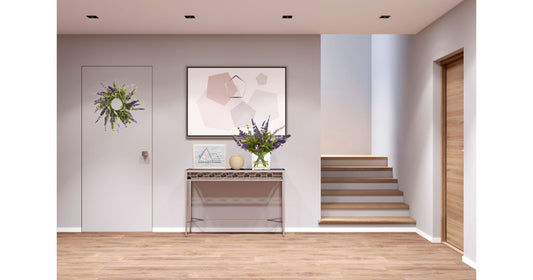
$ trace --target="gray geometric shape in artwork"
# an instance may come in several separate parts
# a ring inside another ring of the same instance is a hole
[[[235,107],[231,110],[231,114],[233,121],[235,127],[242,127],[250,123],[251,119],[254,118],[256,111],[245,102],[241,102],[240,104]]]
[[[267,82],[268,77],[263,73],[260,73],[256,78],[258,85],[265,85]]]
[[[232,98],[243,98],[245,94],[246,88],[246,84],[244,80],[237,75],[234,75],[231,79],[230,81],[226,82],[226,86],[228,90],[228,95]]]
[[[279,116],[278,105],[278,101],[277,94],[260,90],[255,90],[254,93],[248,103],[251,107],[256,110],[257,120],[255,121],[261,121],[266,120],[269,115],[271,119],[275,119]]]

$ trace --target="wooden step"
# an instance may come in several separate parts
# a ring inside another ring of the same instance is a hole
[[[388,158],[383,156],[361,155],[321,155],[321,165],[324,166],[384,166],[388,166]]]
[[[330,160],[387,160],[387,157],[382,156],[366,155],[321,155],[321,159]]]
[[[403,192],[399,190],[322,190],[321,193],[324,196],[399,196],[403,195]]]
[[[397,183],[397,179],[393,178],[367,178],[345,177],[326,177],[321,179],[322,184],[323,183]]]
[[[358,224],[416,224],[416,220],[410,217],[322,217],[318,224],[322,225],[326,225],[331,224],[335,225]]]
[[[404,203],[322,203],[321,206],[322,209],[362,209],[366,210],[375,209],[409,209],[409,205],[408,205]]]
[[[325,166],[320,168],[323,171],[392,171],[393,167],[379,166]]]

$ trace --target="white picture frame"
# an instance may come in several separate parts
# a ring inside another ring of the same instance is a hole
[[[192,153],[193,159],[193,169],[226,169],[226,144],[193,144],[193,149]]]

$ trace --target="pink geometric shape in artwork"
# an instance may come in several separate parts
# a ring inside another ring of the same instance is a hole
[[[239,92],[238,88],[234,81],[234,79],[236,76],[232,78],[228,79],[230,80],[225,81],[224,85],[225,87],[227,97],[228,96],[231,98]]]
[[[227,104],[230,100],[232,95],[237,91],[237,87],[231,82],[231,77],[228,72],[220,73],[221,74],[212,75],[208,77],[207,90],[207,98],[208,98],[222,105]]]
[[[200,98],[197,103],[203,122],[206,128],[211,128],[227,130],[231,130],[233,127],[233,122],[230,114],[228,112],[226,107],[208,98],[204,93]]]
[[[260,73],[256,78],[258,85],[265,85],[267,82],[268,77],[263,73]]]

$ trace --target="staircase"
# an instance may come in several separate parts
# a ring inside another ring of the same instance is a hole
[[[398,180],[393,178],[393,172],[392,167],[388,167],[388,157],[372,156],[330,156],[326,155],[321,157],[322,196],[320,225],[385,225],[396,226],[400,225],[414,227],[416,221],[409,216],[409,205],[403,203],[403,192],[398,189]]]

